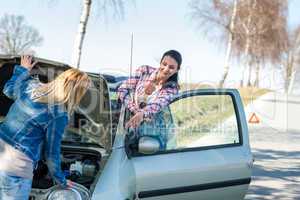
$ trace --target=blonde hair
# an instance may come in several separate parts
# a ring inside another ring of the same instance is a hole
[[[33,96],[38,96],[34,101],[38,102],[52,104],[50,103],[57,104],[65,104],[66,107],[69,114],[73,112],[74,108],[79,105],[81,99],[86,92],[88,88],[91,84],[91,81],[87,74],[77,69],[72,68],[62,73],[56,78],[52,81],[37,88],[33,92]]]

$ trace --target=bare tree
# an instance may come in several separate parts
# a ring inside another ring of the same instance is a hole
[[[230,66],[230,60],[232,53],[233,42],[236,36],[235,33],[236,16],[238,8],[238,0],[232,0],[228,1],[224,0],[205,0],[207,1],[199,0],[192,0],[189,4],[191,11],[190,13],[191,19],[196,21],[200,30],[204,31],[205,35],[212,38],[216,38],[221,39],[222,43],[226,44],[226,51],[224,67],[224,71],[220,80],[219,85],[222,88],[225,82],[228,75]]]
[[[11,15],[5,14],[0,20],[0,51],[5,54],[16,55],[18,55],[26,52],[30,50],[30,51],[34,50],[31,48],[39,46],[42,44],[43,39],[37,30],[33,27],[27,24],[23,16]]]
[[[215,0],[207,1],[193,0],[190,4],[192,11],[192,19],[197,21],[201,29],[210,36],[214,34],[214,28],[221,34],[217,35],[223,42],[227,42],[226,57],[222,79],[220,81],[220,86],[222,87],[228,74],[230,61],[229,63],[230,56],[236,58],[238,62],[242,61],[243,71],[243,77],[247,68],[248,68],[248,85],[251,85],[253,66],[254,64],[256,66],[255,70],[256,78],[255,84],[259,83],[258,79],[259,75],[260,66],[265,64],[267,62],[276,63],[280,58],[281,52],[285,47],[286,31],[286,20],[287,0],[281,0]],[[241,78],[241,85],[243,84],[244,78]]]
[[[264,66],[267,62],[275,66],[280,62],[281,55],[283,51],[287,48],[287,37],[288,39],[287,30],[287,7],[288,5],[286,0],[273,0],[271,1],[259,0],[261,7],[259,14],[260,20],[258,18],[260,25],[257,29],[257,39],[254,43],[254,47],[253,54],[257,61],[256,70],[256,76],[254,86],[258,87],[259,81],[259,73],[260,67]],[[250,80],[247,81],[250,82]]]
[[[229,72],[230,62],[230,57],[232,52],[232,48],[234,37],[234,31],[236,18],[237,8],[237,0],[234,0],[232,13],[231,14],[229,29],[229,38],[228,38],[226,54],[225,61],[224,71],[221,79],[218,86],[223,87],[224,84]]]
[[[257,6],[257,2],[256,0],[252,1],[248,0],[243,0],[240,4],[242,12],[239,12],[239,18],[240,26],[243,31],[244,40],[243,42],[245,43],[244,46],[242,70],[242,74],[240,82],[240,84],[241,88],[244,84],[244,80],[245,72],[248,67],[250,72],[251,71],[250,66],[250,60],[249,56],[251,41],[251,37],[255,31],[255,27],[252,26],[252,25],[254,21],[254,14]],[[239,55],[240,51],[237,52]],[[241,50],[242,53],[242,48]]]
[[[80,21],[78,27],[78,31],[75,40],[74,47],[74,51],[72,60],[72,64],[78,68],[79,68],[81,59],[82,49],[84,39],[86,31],[86,29],[90,13],[91,6],[92,0],[83,0],[82,15],[81,13]]]
[[[98,11],[103,13],[102,16],[107,18],[107,14],[111,8],[113,12],[113,17],[120,17],[122,18],[124,14],[124,1],[126,0],[82,0],[83,5],[82,6],[82,11],[79,24],[78,27],[78,31],[75,40],[73,54],[72,59],[72,63],[75,67],[79,68],[80,66],[81,57],[83,44],[87,28],[87,25],[91,11],[91,8],[92,2],[97,3],[99,7]]]
[[[285,51],[282,53],[281,62],[282,65],[285,73],[283,74],[285,75],[284,79],[285,83],[284,84],[285,92],[289,94],[292,90],[294,84],[295,76],[298,69],[299,71],[300,59],[300,26],[299,26],[293,31],[289,31],[288,45]]]
[[[287,0],[239,0],[239,9],[237,14],[236,35],[240,36],[234,41],[234,53],[235,57],[239,57],[244,61],[242,66],[243,68],[242,73],[241,86],[243,86],[244,74],[247,68],[249,69],[247,86],[252,86],[251,82],[253,69],[255,65],[255,76],[256,74],[254,85],[258,86],[259,82],[259,73],[261,66],[270,63],[274,65],[280,61],[281,53],[286,47],[287,32],[286,31],[287,21],[286,23],[287,4]]]

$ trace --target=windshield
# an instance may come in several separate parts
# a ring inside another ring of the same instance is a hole
[[[79,107],[75,110],[74,114],[70,116],[69,125],[63,137],[63,142],[90,143],[97,144],[103,146],[107,146],[109,142],[109,137],[111,134],[111,125],[110,106],[108,92],[105,81],[100,79],[94,79],[92,85],[86,93],[80,103]]]

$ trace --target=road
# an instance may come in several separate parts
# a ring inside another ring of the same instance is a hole
[[[249,131],[250,143],[255,160],[252,181],[248,192],[245,198],[247,200],[270,200],[268,199],[277,200],[300,200],[300,130],[300,122],[299,117],[295,119],[296,114],[300,114],[298,111],[299,108],[298,99],[297,102],[294,101],[287,104],[286,103],[278,102],[274,106],[267,103],[264,105],[260,105],[260,110],[266,113],[276,113],[282,115],[283,108],[289,108],[288,116],[278,116],[274,116],[271,124],[269,119],[264,120],[263,116],[260,116],[262,122],[258,124],[249,125]],[[292,115],[293,118],[292,130],[288,130],[284,123],[280,122],[287,120],[285,117],[289,117],[290,120]],[[297,119],[298,124],[295,123]],[[274,110],[270,110],[271,107]]]
[[[300,132],[280,132],[272,128],[262,127],[257,128],[253,127],[250,127],[250,137],[251,145],[255,160],[254,170],[250,187],[245,199],[250,200],[256,199],[259,200],[275,199],[282,200],[290,200],[295,199],[300,200]]]

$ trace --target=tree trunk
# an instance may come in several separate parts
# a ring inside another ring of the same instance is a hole
[[[250,87],[251,86],[252,72],[252,64],[249,65],[249,70],[248,79],[247,86]]]
[[[258,60],[256,60],[256,63],[255,76],[254,86],[258,88],[259,86],[259,80],[260,68],[260,64]]]
[[[242,76],[240,82],[240,87],[243,87],[244,83],[245,74],[246,70],[249,65],[249,60],[248,60],[249,58],[248,53],[249,55],[250,40],[249,35],[247,35],[245,50],[244,54],[245,58],[243,63]]]
[[[290,77],[287,89],[287,94],[291,94],[292,93],[293,85],[294,87],[294,82],[296,74],[296,71],[294,71],[291,75],[291,77]]]
[[[250,40],[249,35],[247,35],[245,50],[244,54],[245,58],[243,63],[242,76],[240,82],[240,87],[243,87],[244,83],[244,79],[246,70],[249,65],[249,60],[248,62],[249,56],[248,58],[250,44]]]
[[[240,82],[240,87],[243,87],[244,85],[245,74],[246,70],[246,66],[244,64],[242,71],[242,76]]]
[[[288,57],[288,62],[286,68],[286,79],[285,90],[287,94],[291,94],[294,84],[297,69],[296,65],[299,64],[299,52],[300,36],[300,32],[298,32],[294,43],[295,43],[296,48],[292,49],[293,50],[289,52]]]
[[[249,52],[251,39],[250,32],[251,25],[252,21],[252,17],[254,10],[255,12],[256,4],[256,0],[253,3],[251,7],[251,1],[248,0],[248,14],[249,12],[247,19],[247,24],[248,25],[244,26],[246,35],[246,43],[244,53],[245,58],[243,63],[242,70],[242,74],[240,82],[240,87],[243,87],[244,83],[246,69],[249,67]]]
[[[294,81],[295,71],[293,67],[294,63],[294,60],[293,53],[291,50],[288,54],[288,58],[285,68],[285,87],[284,85],[285,91],[288,95],[292,90],[293,85]]]
[[[234,0],[234,5],[232,13],[232,15],[230,23],[229,32],[229,36],[228,41],[226,54],[225,61],[224,71],[221,79],[219,83],[219,87],[223,87],[226,79],[228,75],[230,63],[230,58],[232,49],[232,45],[234,37],[234,31],[235,21],[237,10],[237,0]]]
[[[72,63],[74,66],[75,67],[79,68],[81,59],[82,48],[85,35],[86,31],[86,29],[90,13],[91,6],[92,0],[83,0],[83,4],[82,13],[80,18],[80,22],[78,28],[78,30],[75,41],[73,54],[72,59]]]

